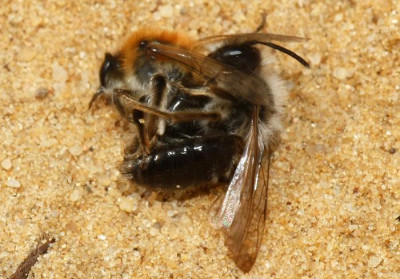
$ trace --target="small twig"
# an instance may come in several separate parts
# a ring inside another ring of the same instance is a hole
[[[14,274],[9,277],[9,279],[25,279],[27,278],[32,267],[34,266],[38,259],[38,257],[46,253],[50,245],[50,244],[55,242],[55,238],[51,238],[46,240],[46,242],[42,244],[41,241],[47,237],[42,237],[37,246],[34,250],[30,252],[30,253],[18,267]]]

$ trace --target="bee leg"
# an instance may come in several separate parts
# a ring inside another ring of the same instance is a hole
[[[132,119],[129,120],[134,123],[137,129],[139,137],[139,144],[144,154],[149,154],[152,143],[151,144],[150,138],[153,138],[155,134],[155,128],[157,125],[158,118],[151,114],[146,113],[146,115],[143,111],[134,108],[132,112]],[[161,75],[155,75],[151,81],[154,94],[151,95],[154,96],[151,100],[151,104],[156,107],[159,107],[165,95],[166,85],[165,78]],[[123,117],[125,114],[125,109],[122,104],[118,95],[117,94],[115,105]],[[133,96],[130,93],[129,96]]]
[[[155,107],[159,107],[163,101],[165,97],[167,92],[166,93],[167,86],[165,77],[161,75],[156,75],[151,79],[152,87],[153,91],[154,91],[152,103]]]
[[[101,87],[98,88],[98,89],[93,95],[89,103],[89,109],[91,108],[93,104],[100,96],[101,95],[104,93],[105,89],[105,88],[101,86]]]
[[[133,122],[137,128],[137,129],[139,136],[139,143],[145,154],[150,154],[150,149],[149,151],[150,145],[148,135],[145,130],[144,119],[144,113],[141,111],[134,109],[132,115],[133,113]]]
[[[255,33],[257,33],[261,31],[262,31],[262,30],[266,25],[266,18],[267,14],[265,10],[263,10],[263,12],[261,14],[262,20],[259,26],[256,28]]]
[[[183,85],[180,83],[173,83],[174,86],[178,89],[185,93],[186,93],[191,96],[206,96],[211,98],[215,98],[215,93],[203,89],[195,88],[188,88]]]
[[[125,147],[124,152],[124,156],[125,160],[132,160],[136,158],[142,154],[139,151],[138,153],[140,146],[139,140],[136,136],[133,141]]]
[[[221,115],[219,113],[215,112],[192,111],[186,111],[188,112],[167,112],[165,116],[165,118],[170,119],[171,121],[176,123],[181,122],[185,122],[197,120],[202,120],[217,121],[221,119]]]
[[[126,104],[125,109],[128,105],[133,109],[141,111],[144,113],[156,116],[164,119],[168,119],[174,122],[185,122],[197,120],[201,120],[218,121],[221,117],[220,113],[216,112],[191,111],[166,112],[150,106],[139,102],[134,99],[131,95],[129,90],[115,89],[114,92],[116,95],[117,99],[119,98],[123,99]]]
[[[165,77],[159,74],[156,75],[151,78],[151,85],[152,91],[150,102],[150,106],[158,108],[161,110],[166,107],[166,98],[168,93],[167,90],[167,83]],[[157,132],[157,128],[160,126],[162,119],[152,114],[147,114],[145,119],[146,123],[145,128],[146,128],[147,142],[149,148],[152,146],[156,138],[155,136]]]
[[[127,119],[131,122],[133,120],[129,118],[131,117],[127,115],[124,107],[122,103],[121,102],[120,98],[112,96],[112,102],[114,105],[116,109],[117,109],[121,116]]]

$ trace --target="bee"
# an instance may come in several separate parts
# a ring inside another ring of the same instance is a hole
[[[253,33],[219,35],[195,40],[179,32],[144,29],[134,32],[127,40],[120,50],[113,54],[107,53],[100,69],[100,86],[90,101],[90,108],[100,95],[108,98],[123,117],[136,127],[138,136],[130,147],[126,149],[121,171],[126,177],[135,183],[156,189],[181,189],[204,185],[215,185],[223,183],[227,185],[226,193],[211,206],[211,221],[214,226],[224,231],[230,255],[241,270],[248,273],[254,264],[261,244],[265,224],[269,175],[270,156],[278,144],[281,128],[282,107],[285,90],[282,82],[271,70],[263,71],[261,46],[266,46],[289,55],[308,68],[308,63],[298,55],[275,42],[303,42],[304,38],[258,32],[261,26]]]

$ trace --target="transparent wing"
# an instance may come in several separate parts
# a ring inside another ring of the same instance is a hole
[[[237,266],[245,272],[248,272],[252,267],[256,259],[261,243],[265,225],[267,200],[267,195],[269,168],[269,152],[262,140],[258,130],[258,116],[259,106],[254,106],[252,123],[245,149],[236,169],[223,200],[219,203],[215,203],[211,209],[211,216],[212,224],[217,228],[221,229],[225,232],[228,248]],[[267,171],[265,174],[262,167],[266,167]]]
[[[264,33],[240,33],[238,34],[231,34],[211,36],[200,39],[198,44],[201,45],[214,44],[220,42],[226,41],[236,43],[238,44],[249,43],[256,41],[261,42],[268,42],[272,41],[287,42],[303,42],[309,40],[306,38],[296,36],[292,36],[276,34]]]
[[[215,94],[228,99],[245,100],[255,104],[268,106],[272,105],[272,97],[269,86],[259,77],[245,73],[229,65],[222,63],[199,52],[180,48],[172,45],[158,44],[149,44],[148,49],[149,55],[161,61],[167,59],[178,63],[186,68],[191,72],[196,74],[201,81],[203,86],[209,86]]]

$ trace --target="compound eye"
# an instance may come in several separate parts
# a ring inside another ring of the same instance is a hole
[[[116,71],[117,71],[118,67],[118,59],[110,54],[111,53],[106,53],[105,55],[105,59],[100,69],[100,73],[99,74],[101,86],[106,87],[106,76],[111,73],[109,72]]]
[[[106,74],[110,71],[111,67],[111,63],[110,58],[111,54],[107,53],[105,55],[105,59],[101,67],[100,72],[100,80],[101,86],[105,87],[105,82]]]

